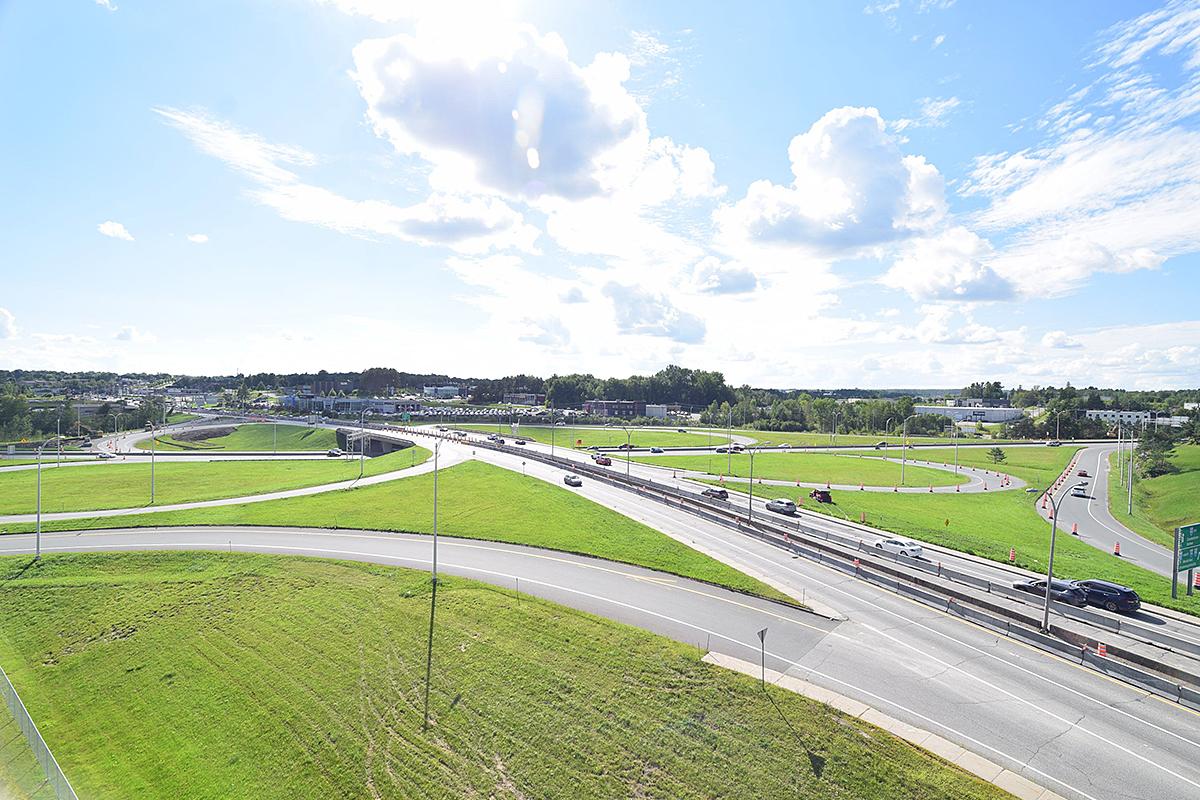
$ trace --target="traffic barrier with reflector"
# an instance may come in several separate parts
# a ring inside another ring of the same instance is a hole
[[[1106,644],[1102,643],[1097,643],[1097,655],[1100,657],[1107,657],[1107,651]]]
[[[859,570],[860,564],[860,559],[856,558],[853,560],[853,564],[857,571],[858,568]]]
[[[1200,573],[1195,573],[1193,584],[1194,588],[1200,588]]]
[[[1119,557],[1120,557],[1120,546],[1119,541],[1114,543],[1113,555]]]

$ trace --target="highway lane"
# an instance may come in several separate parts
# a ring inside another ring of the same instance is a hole
[[[1078,526],[1078,538],[1098,549],[1113,553],[1115,543],[1119,543],[1122,558],[1166,577],[1170,577],[1173,557],[1171,550],[1148,540],[1119,523],[1109,511],[1108,482],[1110,473],[1109,456],[1117,449],[1114,444],[1088,447],[1081,451],[1074,473],[1081,469],[1089,473],[1087,478],[1072,474],[1054,495],[1059,501],[1059,527],[1070,533],[1073,524]],[[1087,498],[1071,497],[1070,489],[1084,479],[1089,482]]]
[[[767,627],[768,666],[845,694],[912,724],[931,730],[1067,797],[1095,800],[1137,797],[1171,800],[1196,797],[1200,791],[1200,716],[1130,688],[810,562],[792,561],[779,551],[758,553],[755,541],[736,541],[742,559],[766,559],[780,581],[829,598],[845,609],[850,620],[840,623],[775,604],[642,569],[531,548],[442,537],[438,564],[448,572],[519,590],[753,662],[758,658],[757,630]],[[196,528],[49,534],[42,541],[46,554],[102,550],[195,549],[295,554],[358,560],[428,569],[430,537],[366,532],[230,528]],[[0,553],[27,554],[32,548],[31,536],[0,536]],[[688,535],[707,536],[699,519]],[[728,540],[728,530],[712,532]]]

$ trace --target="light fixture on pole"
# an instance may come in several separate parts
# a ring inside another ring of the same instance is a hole
[[[1052,527],[1047,572],[1047,582],[1043,613],[1043,617],[1041,629],[1043,633],[1049,633],[1049,619],[1053,577],[1053,565],[1058,516],[1058,501],[1055,497],[1053,490],[1049,490],[1045,493],[1051,503]]]

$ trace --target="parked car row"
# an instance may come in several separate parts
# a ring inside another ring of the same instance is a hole
[[[1140,609],[1140,597],[1133,589],[1108,581],[1091,579],[1074,581],[1054,578],[1050,586],[1051,599],[1079,607],[1090,605],[1101,607],[1113,612],[1131,613]],[[1012,588],[1041,597],[1045,597],[1047,585],[1046,579],[1035,579],[1014,583]]]

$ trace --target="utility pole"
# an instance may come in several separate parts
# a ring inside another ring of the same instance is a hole
[[[432,566],[432,585],[430,619],[428,638],[424,701],[424,713],[422,730],[427,730],[429,725],[429,703],[435,616],[438,581],[437,560],[438,526],[437,512],[438,508],[438,463],[441,441],[435,442],[434,455],[433,486],[433,543]]]
[[[151,442],[151,464],[150,487],[150,504],[153,505],[155,501],[155,467],[156,445],[156,433],[153,422],[151,425],[151,431],[152,435]]]
[[[1044,605],[1042,627],[1043,634],[1049,631],[1049,620],[1053,574],[1053,563],[1058,516],[1058,504],[1052,490],[1047,491],[1051,503],[1053,516],[1050,549],[1047,573],[1047,584]]]
[[[1132,516],[1132,498],[1134,475],[1135,449],[1132,439],[1130,445],[1128,473],[1127,500],[1127,514]]]
[[[727,454],[727,474],[731,474],[732,442],[732,407],[731,405],[729,412]]]

